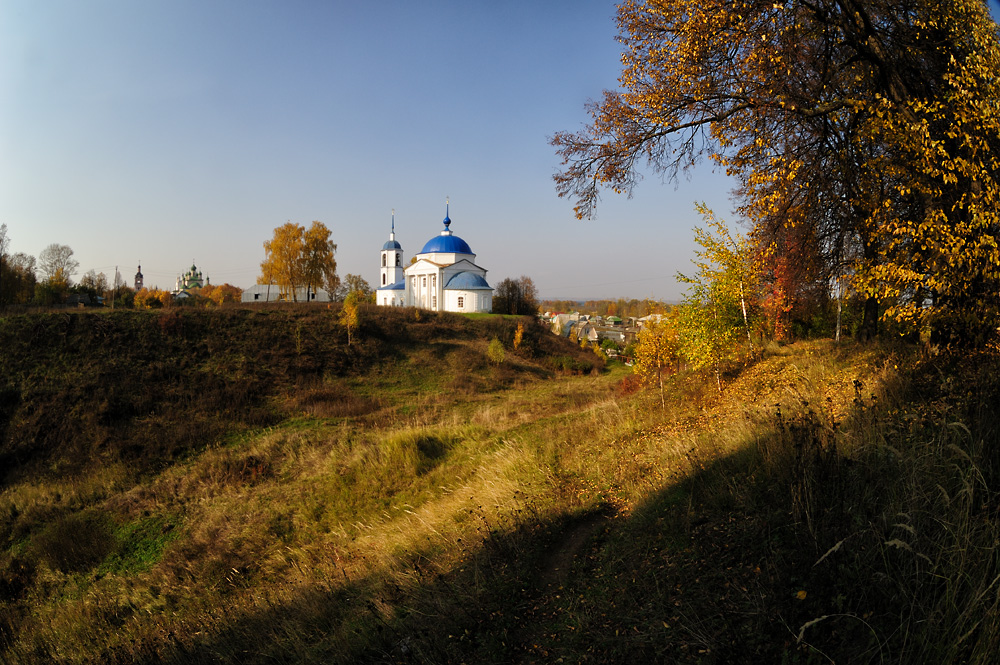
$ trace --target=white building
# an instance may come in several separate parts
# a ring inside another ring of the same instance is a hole
[[[475,255],[468,244],[450,230],[451,221],[446,207],[443,231],[427,242],[412,264],[403,269],[403,247],[395,240],[394,217],[389,238],[381,250],[381,268],[379,286],[376,291],[376,304],[386,306],[412,306],[430,310],[468,313],[492,311],[493,290],[486,281],[486,270],[475,264]]]
[[[243,303],[285,302],[330,302],[329,293],[322,289],[307,289],[307,287],[295,287],[294,298],[291,293],[282,295],[280,287],[276,284],[256,284],[251,287],[243,290],[241,299]]]

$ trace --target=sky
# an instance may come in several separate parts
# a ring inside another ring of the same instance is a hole
[[[448,196],[452,231],[470,244],[492,285],[507,277],[530,276],[543,299],[652,298],[676,302],[684,292],[675,273],[691,270],[695,201],[705,201],[718,215],[736,222],[729,196],[734,183],[707,162],[676,184],[651,173],[630,198],[606,193],[593,220],[576,220],[570,199],[558,199],[552,177],[561,164],[548,140],[556,131],[580,129],[588,120],[584,104],[618,85],[621,48],[616,41],[615,2],[608,0],[442,0],[381,2],[278,0],[0,0],[0,223],[6,223],[12,251],[35,255],[52,242],[70,246],[80,266],[77,279],[90,269],[112,276],[116,266],[129,284],[140,261],[147,285],[170,289],[192,262],[217,285],[226,282],[246,289],[256,282],[265,242],[282,223],[321,221],[333,231],[339,275],[360,274],[375,286],[379,275],[379,250],[387,238],[394,209],[396,234],[407,260],[441,230]]]

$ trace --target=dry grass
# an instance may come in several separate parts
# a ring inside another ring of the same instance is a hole
[[[996,450],[996,359],[988,354],[973,361],[919,357],[915,350],[805,343],[781,348],[728,382],[722,394],[695,374],[672,377],[667,410],[652,393],[621,394],[622,367],[596,377],[555,374],[544,367],[541,336],[499,376],[484,361],[474,372],[437,375],[428,369],[441,360],[485,358],[486,339],[505,339],[510,323],[482,321],[482,338],[473,341],[428,335],[415,353],[362,375],[314,374],[286,385],[284,420],[270,427],[238,428],[139,478],[121,464],[94,465],[73,476],[8,482],[0,495],[6,550],[0,558],[0,648],[5,662],[549,662],[554,660],[608,662],[885,662],[989,662],[998,636],[996,486],[1000,465]],[[95,545],[69,564],[53,556],[67,540]]]

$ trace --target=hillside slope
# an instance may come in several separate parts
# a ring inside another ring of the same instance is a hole
[[[472,394],[555,373],[559,366],[585,371],[604,365],[596,356],[546,334],[529,319],[519,351],[512,350],[517,321],[495,317],[471,318],[406,310],[372,310],[364,314],[352,346],[333,312],[327,309],[273,308],[252,310],[232,309],[218,311],[178,309],[157,312],[69,313],[0,318],[0,485],[7,475],[48,468],[55,474],[72,473],[96,461],[122,461],[140,470],[154,470],[227,434],[270,425],[299,412],[333,416],[370,416],[392,420],[393,414],[437,393]],[[507,346],[509,362],[490,372],[485,350],[494,336]]]
[[[759,363],[729,378],[722,392],[695,374],[670,377],[665,410],[651,392],[632,393],[625,367],[591,374],[595,356],[533,328],[519,353],[510,352],[516,319],[436,317],[405,310],[365,324],[358,349],[351,348],[327,312],[186,313],[175,330],[169,313],[128,320],[161,349],[161,355],[126,355],[130,367],[179,368],[167,394],[179,399],[208,374],[236,404],[209,398],[188,433],[148,455],[128,449],[128,433],[167,431],[182,419],[169,399],[157,398],[141,411],[96,421],[97,431],[74,459],[50,442],[33,455],[21,427],[40,423],[34,395],[50,410],[62,403],[32,383],[59,375],[89,377],[119,356],[88,362],[91,322],[64,324],[79,361],[59,363],[58,344],[38,344],[37,361],[5,358],[6,367],[30,368],[16,388],[6,459],[25,460],[6,476],[0,497],[0,658],[9,663],[520,662],[990,662],[1000,635],[1000,531],[996,517],[998,356],[988,351],[971,358],[922,356],[916,349],[811,342],[771,349]],[[508,357],[499,368],[486,362],[486,344],[495,337],[506,342]],[[67,397],[102,406],[88,391],[66,390]],[[24,332],[40,323],[0,321]],[[281,342],[265,348],[258,341],[266,334]],[[552,370],[575,365],[576,374]]]

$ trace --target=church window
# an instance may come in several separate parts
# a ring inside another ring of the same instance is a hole
[[[383,253],[382,258],[382,267],[386,267],[387,263],[386,258],[386,254]]]
[[[421,286],[426,288],[427,284],[426,275],[422,278],[422,282]]]
[[[401,265],[401,255],[397,253],[395,256],[395,264],[397,267]]]
[[[437,305],[437,300],[435,295],[433,298],[432,296],[432,308],[436,309]]]
[[[382,276],[382,285],[385,286],[386,284],[386,276],[384,273]]]
[[[462,296],[458,296],[457,303],[458,308],[462,309],[463,307],[464,309],[464,297]]]
[[[436,288],[436,275],[433,275],[432,278],[432,287],[435,288]]]

